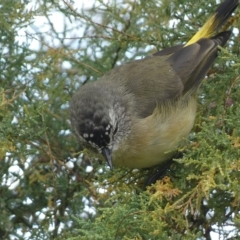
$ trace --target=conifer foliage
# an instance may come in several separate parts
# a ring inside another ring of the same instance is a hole
[[[216,1],[164,0],[128,0],[110,1],[98,0],[88,1],[66,0],[55,1],[45,0],[1,0],[0,5],[0,178],[0,239],[136,239],[212,239],[219,236],[223,239],[238,239],[240,229],[240,216],[239,212],[240,194],[240,92],[239,30],[240,22],[236,16],[231,39],[216,61],[205,80],[199,93],[198,113],[194,127],[184,149],[178,149],[184,153],[183,158],[179,159],[168,169],[164,178],[146,189],[144,185],[145,179],[153,170],[135,170],[116,168],[111,172],[104,162],[97,161],[95,156],[80,146],[71,131],[68,108],[72,96],[80,86],[90,81],[95,81],[110,69],[125,62],[144,57],[166,47],[187,42],[216,8]]]

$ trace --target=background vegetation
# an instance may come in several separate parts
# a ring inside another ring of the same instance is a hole
[[[199,107],[195,126],[191,134],[182,159],[176,161],[166,173],[166,177],[146,190],[144,186],[145,178],[152,172],[116,168],[112,171],[79,146],[75,138],[71,133],[68,117],[68,108],[71,97],[82,84],[97,79],[110,69],[119,64],[149,55],[159,49],[185,42],[196,32],[216,6],[216,1],[164,0],[124,0],[114,1],[94,0],[83,7],[78,0],[34,0],[1,0],[0,5],[0,177],[0,239],[160,239],[215,239],[217,235],[222,239],[238,239],[240,228],[239,206],[240,202],[240,142],[239,29],[240,23],[237,19],[234,25],[234,33],[226,48],[220,55],[203,84],[199,93]]]

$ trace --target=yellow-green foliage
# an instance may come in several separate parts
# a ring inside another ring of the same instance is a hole
[[[0,239],[45,239],[110,239],[141,240],[178,239],[209,239],[210,232],[218,232],[224,240],[230,238],[226,226],[234,227],[233,236],[238,237],[240,227],[239,205],[240,199],[240,102],[239,19],[234,24],[234,33],[225,50],[222,50],[199,91],[199,103],[195,126],[185,147],[179,150],[184,153],[183,158],[175,160],[174,164],[167,170],[164,178],[146,189],[145,181],[155,170],[133,170],[116,168],[111,172],[103,162],[98,161],[84,149],[78,146],[75,138],[70,132],[68,105],[72,96],[84,82],[96,80],[116,65],[149,55],[159,49],[186,42],[198,29],[216,7],[215,0],[202,1],[176,0],[171,1],[141,0],[106,1],[96,0],[91,8],[83,9],[77,5],[78,1],[51,1],[47,0],[31,1],[2,0],[0,5],[0,166]],[[57,29],[52,17],[55,13],[61,14],[64,18],[62,32]],[[34,25],[40,19],[44,22],[44,28]],[[93,171],[86,171],[87,166],[93,166]],[[36,49],[31,46],[32,42],[38,43]],[[88,210],[94,209],[95,215]]]

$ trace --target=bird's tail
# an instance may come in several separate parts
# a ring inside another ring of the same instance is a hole
[[[237,7],[239,3],[239,0],[225,0],[224,2],[220,4],[214,13],[209,18],[200,30],[189,40],[185,46],[192,44],[198,41],[199,39],[204,38],[210,38],[214,36],[217,32],[228,20],[231,16],[231,15]]]

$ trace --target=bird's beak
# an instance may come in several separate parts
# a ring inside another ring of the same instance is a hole
[[[112,157],[111,150],[108,148],[106,147],[102,149],[102,154],[106,160],[111,170],[113,169],[112,161]]]

